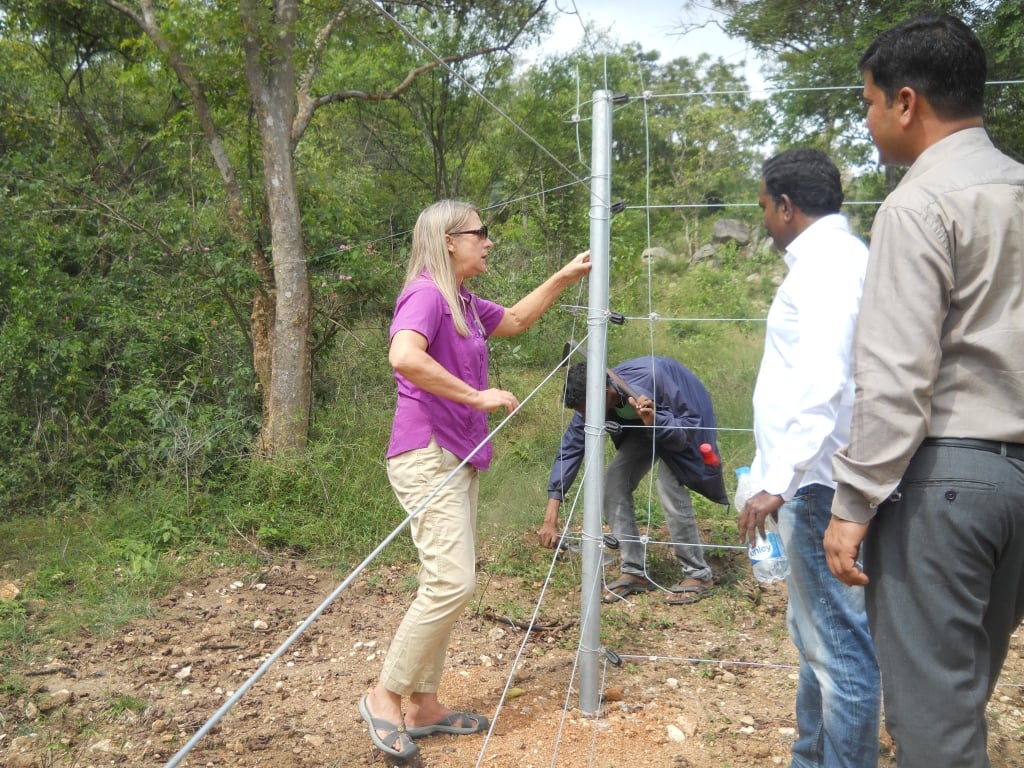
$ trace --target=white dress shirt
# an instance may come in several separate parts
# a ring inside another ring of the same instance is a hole
[[[868,248],[850,231],[847,219],[839,213],[819,218],[790,243],[783,258],[789,270],[768,312],[764,353],[753,395],[756,452],[751,468],[752,487],[790,500],[802,486],[819,484],[834,488],[831,455],[848,441],[854,396],[852,361],[854,335],[868,259]]]

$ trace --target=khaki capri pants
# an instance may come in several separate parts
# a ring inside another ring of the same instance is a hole
[[[392,488],[407,514],[413,514],[428,497],[433,496],[410,522],[411,535],[420,558],[419,585],[416,597],[404,617],[390,645],[381,674],[381,681],[385,688],[404,697],[414,693],[436,693],[439,687],[451,630],[475,592],[475,539],[479,478],[477,469],[467,463],[444,483],[461,461],[456,455],[441,448],[432,437],[427,447],[403,453],[388,460],[387,471]]]

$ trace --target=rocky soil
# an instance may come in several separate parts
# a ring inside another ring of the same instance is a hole
[[[0,765],[12,768],[131,766],[231,766],[289,768],[391,765],[371,744],[356,707],[359,696],[373,685],[390,638],[410,598],[416,567],[405,565],[367,571],[345,590],[182,758],[175,756],[341,583],[342,576],[287,559],[254,573],[218,567],[196,583],[181,584],[152,605],[151,614],[101,637],[85,635],[49,648],[26,648],[0,687]],[[658,592],[602,609],[602,642],[620,658],[621,665],[600,664],[603,705],[596,716],[578,710],[579,591],[547,592],[533,631],[526,632],[541,585],[489,574],[483,562],[477,599],[455,629],[441,698],[449,704],[482,712],[494,721],[489,735],[423,737],[418,765],[430,768],[507,767],[695,768],[699,766],[786,766],[794,732],[795,654],[784,629],[785,587],[756,585],[735,562],[716,562],[723,584],[715,594],[692,606],[665,606]],[[1015,640],[1002,681],[990,708],[992,758],[995,767],[1024,766],[1023,647]],[[880,767],[895,766],[891,747],[882,733]],[[555,567],[579,571],[570,553]]]

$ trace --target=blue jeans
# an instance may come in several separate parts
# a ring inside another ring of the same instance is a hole
[[[826,564],[823,547],[824,533],[830,519],[834,490],[822,485],[810,485],[800,489],[795,497],[779,510],[779,527],[788,555],[791,570],[787,582],[789,600],[787,616],[790,635],[799,652],[800,665],[796,704],[798,734],[791,751],[793,768],[876,768],[879,755],[880,677],[868,625],[863,588],[846,586],[833,576]]]

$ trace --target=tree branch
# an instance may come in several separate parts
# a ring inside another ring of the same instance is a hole
[[[376,93],[355,89],[338,90],[315,98],[309,96],[311,81],[304,78],[300,92],[299,108],[293,124],[292,137],[293,146],[296,146],[304,133],[316,109],[329,104],[352,100],[359,100],[375,102],[393,100],[410,87],[417,77],[439,67],[498,52],[508,52],[534,19],[542,12],[547,0],[539,0],[508,40],[499,45],[478,48],[462,54],[440,57],[411,69],[400,83],[390,90]],[[317,44],[325,44],[343,14],[339,14],[326,25],[317,36]],[[312,73],[307,69],[307,74],[312,78]]]
[[[305,69],[300,77],[297,92],[297,103],[296,114],[292,128],[293,145],[294,147],[308,125],[316,106],[310,95],[312,82],[318,72],[324,50],[335,30],[348,15],[348,9],[343,9],[333,16],[327,24],[317,32],[314,40],[313,49],[310,55]]]
[[[228,199],[229,217],[235,232],[246,242],[251,242],[243,213],[243,195],[224,144],[220,137],[202,84],[189,66],[165,38],[156,20],[152,0],[139,0],[140,13],[119,0],[103,0],[109,7],[127,17],[139,27],[165,57],[168,64],[179,80],[189,91],[196,116],[216,166],[226,187]],[[253,265],[267,286],[273,285],[272,275],[261,250],[253,247],[252,259]]]

